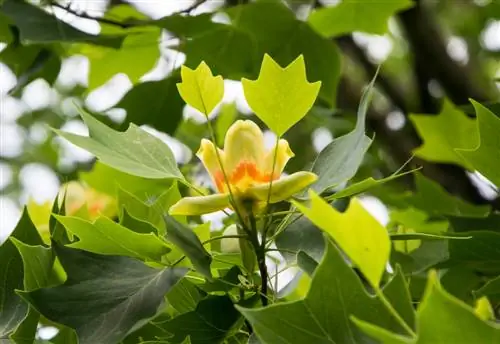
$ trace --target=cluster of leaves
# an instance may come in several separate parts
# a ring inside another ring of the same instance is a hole
[[[399,172],[378,180],[359,172],[374,139],[366,135],[365,123],[375,80],[369,84],[361,98],[354,128],[325,147],[314,159],[297,151],[297,158],[319,177],[309,190],[269,210],[273,220],[261,235],[269,251],[278,251],[295,271],[293,280],[281,290],[246,262],[240,236],[212,230],[200,217],[170,216],[167,211],[184,196],[206,191],[196,187],[196,162],[179,167],[169,146],[137,125],[147,124],[173,135],[195,150],[206,131],[204,127],[181,119],[184,101],[206,115],[217,143],[237,116],[234,108],[225,107],[214,120],[207,115],[219,104],[223,94],[223,78],[242,79],[246,100],[260,121],[280,137],[306,124],[307,118],[322,117],[312,112],[302,119],[315,103],[319,107],[333,107],[340,74],[340,54],[328,38],[358,30],[383,34],[389,16],[412,5],[405,0],[373,4],[369,14],[361,2],[344,0],[341,5],[314,10],[306,22],[297,20],[293,12],[278,1],[259,1],[226,9],[230,24],[214,23],[209,13],[197,16],[174,15],[151,21],[128,5],[113,6],[105,15],[100,36],[85,34],[38,7],[19,0],[0,1],[0,39],[8,43],[0,58],[20,76],[12,95],[37,77],[54,83],[64,54],[82,53],[90,59],[89,91],[101,85],[118,72],[126,74],[135,85],[117,106],[127,109],[127,119],[114,129],[82,109],[80,115],[89,129],[89,138],[57,130],[53,131],[99,158],[90,171],[76,173],[77,184],[65,185],[59,198],[45,205],[28,204],[12,235],[0,247],[0,342],[29,343],[345,343],[371,342],[392,343],[494,343],[500,340],[499,314],[500,300],[500,214],[489,205],[478,205],[462,200],[419,172],[411,171],[415,181],[414,191],[407,191],[397,184]],[[489,109],[472,99],[474,119],[447,101],[438,116],[410,115],[410,119],[424,141],[414,154],[425,161],[454,164],[479,173],[500,188],[500,118]],[[180,71],[174,71],[164,80],[138,83],[140,77],[151,68],[159,56],[156,44],[163,28],[182,39],[176,49],[186,53],[186,68],[177,93]],[[382,200],[390,211],[390,223],[383,227],[362,205],[358,195],[367,191]],[[36,329],[41,325],[58,327],[58,334],[50,340],[39,340]],[[224,219],[226,229],[240,220],[234,214]],[[376,20],[363,20],[363,12]]]

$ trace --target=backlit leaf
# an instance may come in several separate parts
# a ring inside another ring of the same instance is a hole
[[[353,199],[349,207],[345,213],[340,213],[323,200],[314,191],[310,191],[311,205],[308,207],[294,201],[294,205],[318,227],[331,236],[339,246],[360,270],[373,287],[378,287],[389,258],[390,250],[390,240],[387,231],[361,204],[358,199]]]
[[[296,58],[294,61],[284,68],[278,65],[267,53],[264,57],[258,79],[254,81],[242,78],[242,82],[246,100],[255,113],[267,126],[279,136],[281,136],[306,115],[314,103],[318,94],[322,82],[309,83],[307,80],[304,59],[302,55]]]
[[[213,76],[211,70],[205,62],[201,62],[195,70],[193,70],[185,66],[181,66],[181,72],[182,82],[177,84],[178,91],[186,103],[199,111],[207,117],[221,101],[224,94],[224,84],[222,76]]]

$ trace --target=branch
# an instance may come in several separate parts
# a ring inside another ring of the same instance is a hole
[[[399,16],[409,42],[416,57],[415,60],[427,73],[438,81],[442,86],[451,100],[457,104],[461,104],[468,103],[469,97],[479,101],[490,100],[497,97],[497,92],[492,81],[488,80],[479,81],[474,77],[482,73],[477,72],[478,67],[471,64],[463,65],[457,62],[450,57],[446,49],[447,44],[440,27],[432,12],[419,0],[415,0],[415,6],[406,11],[402,12]]]
[[[354,41],[351,35],[343,36],[336,39],[337,43],[344,52],[345,53],[350,55],[361,64],[369,78],[376,74],[377,68],[369,59],[363,50]],[[405,95],[399,86],[395,84],[383,74],[379,72],[376,82],[387,96],[391,99],[395,106],[405,113],[409,112],[407,101]]]
[[[66,12],[76,16],[80,18],[94,20],[100,23],[116,26],[117,26],[124,29],[129,28],[135,25],[134,23],[126,23],[106,18],[98,17],[89,15],[83,12],[78,12],[70,8],[70,3],[66,6],[64,6],[55,2],[50,4],[50,6],[65,10]]]

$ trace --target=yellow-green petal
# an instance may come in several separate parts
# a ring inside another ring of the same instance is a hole
[[[270,203],[276,203],[290,198],[295,194],[313,183],[318,179],[317,175],[311,172],[301,171],[279,179],[280,180],[273,181],[271,190]],[[251,187],[248,191],[249,195],[254,198],[261,201],[267,201],[270,184],[262,184],[262,185]]]
[[[263,133],[257,124],[249,120],[238,120],[230,127],[226,135],[224,145],[224,150],[225,156],[224,167],[227,168],[226,172],[230,175],[234,172],[235,168],[242,162],[253,163],[258,170],[265,155],[264,140]]]
[[[289,160],[295,155],[289,146],[288,141],[284,139],[280,139],[275,147],[268,151],[264,159],[264,175],[270,175],[279,176],[283,172],[284,168]],[[278,150],[275,152],[276,148]]]
[[[180,200],[169,209],[169,214],[174,215],[200,215],[217,211],[222,210],[230,206],[229,194],[215,194],[213,195],[205,196],[189,197],[185,197]]]

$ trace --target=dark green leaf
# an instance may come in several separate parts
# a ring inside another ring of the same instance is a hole
[[[12,20],[15,25],[19,28],[22,40],[31,43],[47,43],[60,41],[71,42],[84,42],[116,48],[120,47],[124,37],[116,36],[98,36],[89,34],[81,31],[49,14],[40,8],[25,1],[11,0],[6,0],[0,10]]]
[[[208,296],[207,298],[199,302],[195,310],[191,312],[182,314],[167,322],[160,324],[161,328],[173,334],[173,338],[168,338],[169,343],[180,343],[189,335],[192,344],[212,344],[220,343],[227,335],[229,331],[240,317],[240,315],[234,307],[232,300],[227,296]]]
[[[203,246],[198,237],[191,228],[179,222],[169,215],[164,215],[164,219],[167,227],[167,240],[171,242],[182,250],[182,251],[190,260],[197,272],[198,272],[210,279],[212,278],[210,267],[212,260],[212,258]]]
[[[398,331],[402,330],[379,300],[374,298],[368,294],[359,278],[347,264],[336,247],[328,240],[327,249],[322,261],[315,272],[309,292],[304,300],[275,305],[265,308],[258,309],[238,308],[252,325],[255,332],[263,343],[357,343],[364,342],[366,338],[349,319],[350,314],[367,321],[375,322],[380,326]]]
[[[461,235],[473,237],[471,239],[465,240],[450,240],[449,242],[450,262],[471,268],[476,271],[479,271],[486,274],[493,274],[495,275],[500,273],[500,250],[498,249],[500,246],[500,233],[487,231],[475,231],[473,232],[463,232]]]
[[[490,211],[490,207],[486,205],[481,206],[472,204],[462,200],[447,193],[441,185],[434,181],[425,177],[421,174],[415,174],[416,193],[406,199],[408,203],[417,208],[425,211],[431,214],[442,215],[462,216],[467,217],[486,217]]]
[[[125,121],[120,125],[123,130],[131,123],[139,125],[149,125],[160,131],[164,132],[171,135],[174,134],[182,119],[184,103],[178,93],[176,84],[179,80],[177,73],[174,72],[173,76],[170,76],[163,80],[140,83],[130,90],[115,107],[125,109],[127,113]]]
[[[51,279],[52,269],[54,258],[53,253],[51,248],[48,248],[41,245],[28,245],[14,237],[10,239],[17,249],[23,260],[24,275],[23,290],[30,291],[42,288],[48,286]]]
[[[115,256],[104,256],[55,245],[56,253],[68,275],[68,279],[63,285],[51,288],[45,288],[28,293],[24,292],[20,294],[48,319],[63,324],[76,330],[80,344],[115,344],[120,341],[130,332],[154,316],[160,309],[164,300],[164,295],[186,274],[186,269],[181,268],[165,269],[153,269],[134,259]]]
[[[290,224],[286,228],[276,239],[276,245],[278,249],[286,250],[281,253],[289,263],[293,263],[296,259],[295,255],[288,252],[287,251],[297,252],[302,251],[318,262],[322,260],[324,249],[324,239],[321,230],[314,226],[311,221],[304,216],[300,215],[293,215],[290,220]]]
[[[15,246],[10,240],[6,240],[0,247],[0,338],[7,337],[24,320],[27,315],[29,307],[15,292],[16,289],[22,290],[24,287],[24,271],[22,258]],[[43,241],[29,217],[25,208],[18,223],[11,236],[12,237],[25,244],[34,246],[43,245]]]

